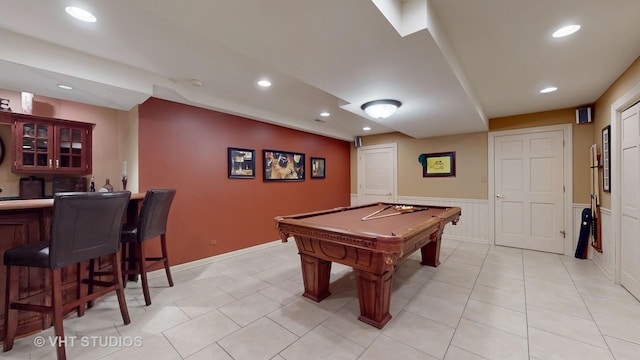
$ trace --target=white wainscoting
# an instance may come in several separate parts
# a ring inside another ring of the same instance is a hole
[[[493,244],[493,239],[488,239],[488,201],[476,199],[457,199],[403,196],[399,196],[397,202],[420,205],[454,206],[461,207],[462,215],[456,227],[449,225],[445,227],[444,237],[457,240],[489,244]],[[615,246],[612,225],[611,213],[609,209],[601,208],[601,229],[603,249],[603,253],[598,253],[590,246],[589,256],[610,280],[614,280],[615,268]],[[589,208],[589,204],[574,203],[572,224],[574,231],[573,252],[570,256],[574,255],[580,231],[582,209]],[[358,206],[357,194],[351,194],[351,206]]]
[[[615,239],[613,229],[613,225],[612,214],[610,209],[601,208],[601,224],[602,248],[603,252],[601,253],[593,251],[592,259],[596,265],[598,265],[608,279],[615,282],[615,271],[616,261],[615,257],[616,249]]]
[[[576,249],[580,233],[581,224],[582,218],[582,212],[584,208],[588,208],[591,206],[588,204],[573,203],[573,228],[574,230],[573,249],[575,255],[575,249]],[[591,254],[589,251],[589,255]]]
[[[437,198],[426,197],[398,196],[397,203],[402,203],[420,205],[449,206],[461,207],[461,216],[458,224],[454,226],[450,224],[445,227],[444,237],[450,239],[480,243],[489,244],[488,233],[488,204],[487,200],[470,199],[459,199]],[[351,206],[357,205],[357,195],[351,194]]]
[[[613,233],[611,211],[612,210],[600,207],[600,221],[602,242],[602,253],[597,252],[590,245],[588,256],[601,270],[609,280],[614,281],[615,273],[615,239]],[[589,208],[590,204],[573,204],[574,224],[574,232],[575,236],[574,243],[574,250],[576,248],[580,232],[582,212],[583,208]],[[589,245],[592,241],[590,237]]]

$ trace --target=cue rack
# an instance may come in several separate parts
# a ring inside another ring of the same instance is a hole
[[[592,237],[591,246],[598,252],[602,253],[601,233],[600,206],[599,194],[600,190],[598,169],[600,168],[599,161],[599,155],[597,152],[597,144],[590,145],[590,169],[591,183],[590,206],[592,219],[591,228],[591,233]]]

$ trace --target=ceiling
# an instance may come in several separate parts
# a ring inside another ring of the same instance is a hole
[[[416,139],[488,130],[488,118],[591,105],[640,55],[640,0],[321,0],[192,0],[188,1],[126,0],[95,1],[85,0],[0,0],[0,45],[0,88],[126,110],[154,97],[198,106],[340,139],[398,131]],[[360,107],[364,102],[387,98],[399,100],[403,106],[387,120],[369,118]],[[81,6],[95,14],[99,21],[84,24],[64,13],[67,5]],[[572,36],[555,40],[550,34],[562,25],[578,23],[583,28]],[[266,77],[274,84],[268,89],[258,87],[255,82]],[[556,92],[541,95],[538,90],[551,85],[558,87]],[[55,87],[62,83],[74,87],[69,91]],[[331,116],[319,116],[327,110]],[[202,83],[194,87],[194,79]]]

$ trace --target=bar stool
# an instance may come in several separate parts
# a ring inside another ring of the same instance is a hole
[[[5,327],[4,352],[12,349],[18,325],[18,310],[42,313],[52,317],[56,341],[58,359],[66,359],[66,355],[64,342],[59,340],[64,339],[63,316],[75,309],[80,317],[84,314],[85,304],[111,291],[116,291],[120,309],[124,324],[129,324],[130,320],[125,300],[120,271],[120,236],[122,221],[130,196],[130,191],[107,193],[87,193],[83,192],[57,193],[54,197],[50,242],[45,241],[17,247],[7,250],[4,255],[4,263],[7,267],[5,310]],[[18,302],[20,286],[19,267],[33,267],[49,269],[50,277],[51,305],[41,305]],[[81,265],[83,261],[94,259],[101,256],[108,256],[112,267],[111,281],[93,281],[83,278],[87,268]],[[76,299],[63,304],[62,287],[62,268],[76,263],[77,278]],[[90,283],[100,287],[99,291],[88,294],[81,289],[83,283]]]
[[[177,189],[150,189],[145,194],[137,224],[125,224],[122,231],[121,238],[123,245],[122,273],[124,286],[126,286],[126,275],[140,275],[145,302],[147,306],[151,304],[151,300],[146,272],[155,268],[157,264],[162,263],[164,267],[170,288],[174,286],[170,270],[166,242],[166,231],[169,212]],[[161,257],[146,257],[144,246],[145,240],[160,237]],[[131,253],[127,255],[127,247]]]

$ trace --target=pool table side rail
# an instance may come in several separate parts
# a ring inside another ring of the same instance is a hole
[[[419,240],[420,244],[407,240],[425,233],[433,240],[441,235],[449,221],[456,225],[461,215],[461,209],[457,207],[450,207],[428,206],[430,208],[436,208],[443,209],[443,212],[424,221],[397,234],[387,235],[342,229],[329,226],[317,225],[304,221],[306,218],[359,208],[371,206],[371,204],[348,208],[343,207],[327,210],[294,215],[276,217],[275,222],[282,242],[288,242],[288,237],[299,237],[319,239],[340,245],[348,244],[353,247],[384,253],[392,256],[396,260],[400,260],[414,251],[419,247],[425,244],[425,239]],[[395,205],[387,203],[378,203],[378,205]]]

